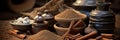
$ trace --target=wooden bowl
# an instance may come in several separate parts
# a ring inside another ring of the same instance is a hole
[[[61,36],[68,31],[69,28],[65,28],[61,26],[58,24],[54,24],[54,27],[58,35],[62,35]],[[85,25],[82,26],[80,27],[81,26],[73,28],[70,33],[71,34],[76,34],[82,32],[85,27]]]

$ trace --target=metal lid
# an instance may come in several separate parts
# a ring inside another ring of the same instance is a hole
[[[46,19],[52,19],[53,17],[53,15],[48,13],[45,13],[41,15]]]
[[[72,4],[75,6],[96,6],[96,0],[77,0]]]
[[[35,22],[43,22],[44,21],[44,17],[40,16],[43,14],[40,12],[36,13],[39,14],[34,18]]]

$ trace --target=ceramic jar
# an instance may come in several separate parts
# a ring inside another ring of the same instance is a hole
[[[90,15],[90,24],[100,32],[103,33],[113,33],[115,25],[115,15],[109,11],[109,7],[110,3],[108,2],[98,2],[97,5],[97,9],[92,11]]]
[[[73,8],[75,8],[77,10],[92,10],[96,8],[96,0],[77,0],[72,4]]]
[[[47,29],[48,29],[48,22],[46,21],[45,20],[43,16],[42,17],[42,12],[38,12],[38,14],[34,19],[35,23],[33,23],[32,30],[33,35],[34,34],[42,30]]]

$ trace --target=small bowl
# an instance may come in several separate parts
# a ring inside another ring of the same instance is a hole
[[[25,32],[32,29],[32,24],[16,24],[12,23],[15,21],[10,21],[10,23],[13,29],[19,30],[20,31]]]
[[[57,23],[53,25],[55,26],[54,27],[57,33],[57,34],[61,36],[67,32],[69,28],[64,28]],[[74,34],[80,33],[84,30],[85,26],[85,25],[81,26],[78,26],[74,28],[72,29],[74,30],[71,30],[70,34],[76,35]]]

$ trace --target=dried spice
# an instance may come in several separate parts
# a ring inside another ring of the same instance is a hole
[[[43,30],[41,31],[36,34],[30,36],[25,40],[56,40],[60,38],[61,37],[47,30]]]
[[[86,17],[87,16],[71,8],[70,9],[66,9],[62,12],[56,15],[55,18],[56,21],[67,21],[76,20],[74,21],[81,19],[85,19]]]

